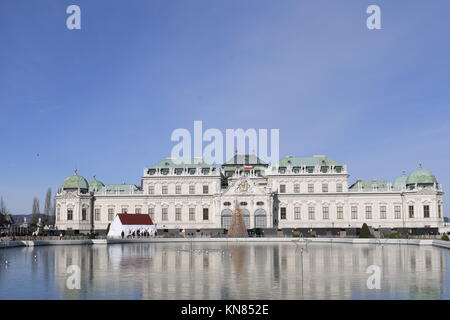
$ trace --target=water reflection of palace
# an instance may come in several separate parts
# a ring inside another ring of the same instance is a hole
[[[82,298],[87,299],[104,298],[141,299],[369,299],[378,298],[415,299],[442,299],[445,269],[444,251],[436,248],[399,245],[310,244],[307,248],[303,245],[303,253],[290,243],[276,244],[271,243],[245,244],[191,244],[194,249],[220,249],[224,251],[189,251],[190,244],[143,244],[134,244],[86,247],[76,246],[54,248],[55,272],[60,297],[64,299]],[[66,268],[73,263],[81,268],[81,290],[67,290],[66,285]],[[366,270],[369,265],[381,266],[381,290],[368,290],[366,283],[368,276]]]

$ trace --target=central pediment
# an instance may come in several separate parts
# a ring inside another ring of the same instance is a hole
[[[265,195],[269,194],[269,193],[266,187],[258,186],[255,182],[250,179],[246,178],[242,178],[236,180],[229,184],[228,188],[223,192],[222,196],[232,196],[255,195]]]

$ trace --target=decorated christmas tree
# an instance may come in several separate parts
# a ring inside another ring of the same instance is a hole
[[[236,200],[235,211],[235,212],[232,218],[228,234],[231,237],[248,237],[248,235],[244,220],[241,211],[240,207],[238,202]]]

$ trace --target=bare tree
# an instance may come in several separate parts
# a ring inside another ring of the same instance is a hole
[[[52,205],[51,201],[52,193],[51,188],[48,188],[45,199],[44,210],[45,219],[45,223],[48,224],[50,221],[50,216],[52,209]]]
[[[36,196],[33,200],[32,213],[32,219],[31,223],[35,225],[37,224],[40,216],[40,207],[39,200]]]

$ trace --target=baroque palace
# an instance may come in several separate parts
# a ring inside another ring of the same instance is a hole
[[[85,233],[94,232],[105,233],[117,213],[139,214],[149,214],[159,230],[210,233],[222,233],[229,228],[232,216],[238,203],[248,229],[261,228],[269,233],[280,229],[290,233],[294,229],[302,232],[315,231],[320,234],[332,233],[353,234],[365,223],[377,230],[388,229],[411,233],[436,233],[443,224],[443,210],[442,189],[435,176],[420,166],[409,175],[403,174],[392,182],[375,180],[369,181],[358,180],[350,185],[347,167],[325,156],[300,157],[288,156],[280,160],[277,166],[270,166],[254,155],[237,155],[218,168],[195,158],[190,164],[179,164],[171,158],[167,158],[144,170],[140,186],[129,184],[105,184],[95,178],[89,182],[76,172],[64,181],[56,196],[56,227],[69,233]]]

